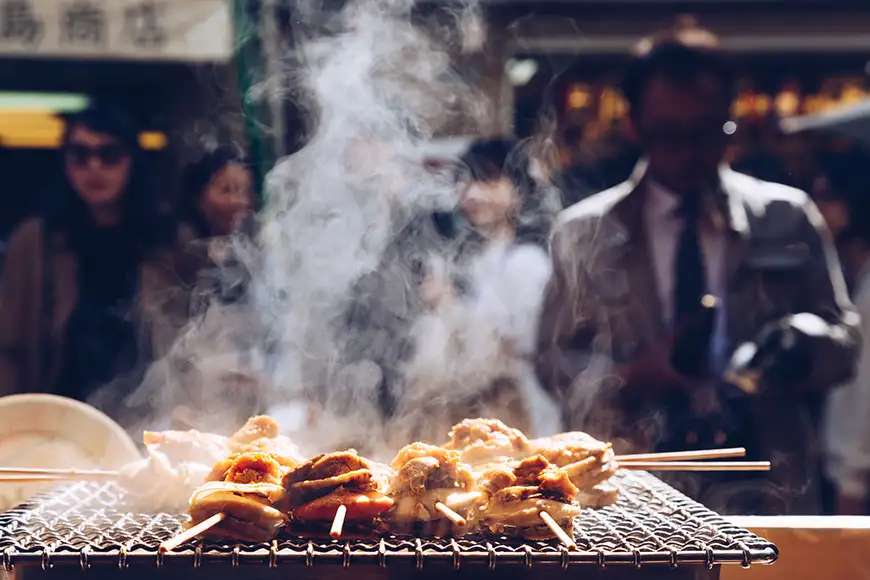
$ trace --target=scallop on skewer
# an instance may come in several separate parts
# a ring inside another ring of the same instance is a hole
[[[586,507],[602,507],[615,502],[618,496],[617,488],[607,482],[619,469],[611,444],[600,441],[582,432],[563,433],[552,437],[530,440],[519,430],[509,427],[498,419],[465,419],[451,429],[448,442],[445,447],[459,452],[462,459],[473,466],[474,471],[479,475],[493,467],[515,467],[523,459],[540,455],[556,466],[564,468],[576,489],[576,502]]]
[[[558,538],[570,548],[577,548],[572,539],[573,531],[573,518],[581,513],[581,509],[575,502],[578,491],[564,470],[552,464],[539,454],[510,465],[492,466],[480,477],[479,489],[488,494],[488,501],[480,513],[480,520],[483,527],[493,533],[512,535],[534,540]]]
[[[287,496],[282,484],[283,477],[293,463],[292,459],[282,457],[275,453],[249,452],[234,454],[217,463],[208,477],[209,481],[196,489],[190,499],[188,511],[191,517],[191,528],[160,546],[165,550],[172,550],[199,535],[250,541],[266,541],[272,539],[290,518],[285,514]]]
[[[423,443],[415,442],[401,449],[390,466],[396,471],[391,481],[388,494],[395,502],[394,508],[385,515],[385,520],[392,530],[440,536],[467,532],[467,526],[476,517],[476,512],[486,500],[486,495],[476,489],[475,479],[469,467],[460,461],[458,452]]]
[[[383,471],[353,451],[320,454],[290,470],[283,476],[283,485],[287,493],[287,509],[292,512],[292,530],[303,535],[310,535],[312,531],[329,531],[331,537],[343,537],[349,535],[372,535],[382,514],[393,507],[393,500],[384,494],[387,484]]]

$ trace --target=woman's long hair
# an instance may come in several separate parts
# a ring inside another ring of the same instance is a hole
[[[237,164],[251,171],[252,167],[250,161],[239,148],[229,145],[221,145],[204,153],[200,158],[186,166],[184,170],[181,210],[181,216],[184,221],[195,228],[197,237],[204,238],[210,236],[210,228],[199,207],[199,203],[206,188],[214,177],[227,166]],[[258,195],[253,195],[254,212],[258,209]]]
[[[143,151],[139,143],[139,130],[134,121],[123,111],[110,105],[93,105],[84,110],[67,117],[61,152],[67,151],[72,133],[76,127],[84,127],[96,133],[112,136],[125,148],[131,160],[130,171],[125,189],[121,194],[120,202],[122,207],[121,225],[139,251],[144,255],[173,243],[177,232],[169,201],[161,195],[161,188],[157,187],[153,175],[144,165]],[[73,236],[85,229],[93,227],[88,206],[69,181],[62,160],[59,183],[48,191],[42,214],[50,231],[65,231]]]
[[[460,159],[460,164],[456,175],[457,183],[470,182],[492,181],[506,177],[516,189],[521,204],[514,218],[514,226],[516,230],[516,243],[521,244],[531,244],[546,247],[557,209],[548,198],[549,190],[546,184],[538,183],[531,175],[531,160],[527,152],[519,141],[504,139],[475,141]],[[455,222],[442,215],[435,218],[440,231],[451,238],[459,235]],[[471,233],[468,242],[473,245],[479,236]]]

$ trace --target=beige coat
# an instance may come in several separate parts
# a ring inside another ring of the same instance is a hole
[[[802,191],[757,180],[724,167],[721,171],[722,194],[711,202],[727,237],[727,332],[730,353],[740,343],[754,339],[764,324],[797,312],[815,313],[829,322],[828,332],[814,341],[814,372],[789,392],[769,390],[753,401],[751,410],[758,440],[753,452],[774,462],[769,489],[786,499],[771,510],[809,513],[818,509],[815,493],[818,441],[803,398],[845,381],[853,373],[859,340],[858,316],[850,302],[830,236],[817,209]],[[665,332],[641,211],[645,199],[644,167],[641,163],[630,180],[570,207],[560,215],[552,240],[553,276],[545,297],[539,336],[538,374],[543,386],[562,400],[567,427],[590,430],[628,449],[647,449],[650,445],[635,428],[646,418],[628,410],[619,400],[619,382],[613,378],[614,365],[629,363],[636,354],[664,339]],[[770,268],[770,257],[778,260],[780,268]]]
[[[22,224],[13,235],[8,247],[0,287],[0,395],[34,392],[48,392],[57,384],[65,347],[63,340],[66,324],[77,302],[77,262],[61,233],[50,238],[52,263],[48,265],[51,269],[53,307],[52,319],[47,327],[43,324],[44,276],[44,222],[40,219],[31,219]],[[140,284],[137,299],[142,324],[141,333],[152,358],[159,358],[170,345],[177,331],[187,320],[187,287],[191,278],[179,272],[177,253],[167,251],[143,263],[140,269]]]

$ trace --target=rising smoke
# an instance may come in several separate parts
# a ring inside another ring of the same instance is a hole
[[[306,148],[277,165],[269,177],[267,206],[263,216],[264,269],[256,295],[276,344],[273,375],[282,399],[305,400],[314,410],[313,421],[299,428],[297,437],[315,438],[325,449],[351,445],[376,449],[386,436],[381,409],[400,396],[400,366],[409,349],[407,329],[422,309],[417,296],[416,272],[435,240],[423,217],[456,203],[450,182],[427,172],[421,165],[421,146],[442,126],[473,101],[473,95],[452,69],[445,48],[411,24],[411,2],[366,1],[349,5],[327,26],[333,33],[300,46],[307,73],[300,79],[317,118]],[[285,428],[293,431],[280,410],[276,411]]]
[[[299,21],[317,23],[316,30],[296,47],[293,60],[305,65],[294,73],[293,94],[309,107],[312,129],[305,148],[278,163],[267,177],[257,244],[235,244],[235,265],[242,264],[248,292],[245,300],[228,303],[213,298],[175,344],[169,356],[153,367],[136,398],[157,402],[158,414],[191,427],[218,432],[231,431],[248,413],[270,411],[304,450],[312,453],[350,446],[381,459],[412,437],[443,438],[451,422],[472,414],[514,410],[521,423],[523,398],[536,398],[530,423],[555,425],[539,392],[524,387],[531,379],[529,365],[518,362],[532,349],[540,295],[550,271],[546,254],[537,248],[519,253],[507,280],[489,280],[486,261],[469,271],[459,259],[461,242],[447,241],[435,231],[431,212],[453,208],[457,202],[453,176],[427,171],[421,162],[424,144],[458,118],[470,133],[476,133],[474,121],[487,115],[486,100],[451,67],[450,52],[482,44],[480,38],[463,38],[462,30],[481,31],[464,19],[480,15],[475,9],[458,10],[448,33],[435,36],[412,23],[412,3],[405,0],[359,0],[333,14],[310,2],[298,6]],[[436,306],[426,302],[425,287],[449,285],[462,272],[478,289],[476,300],[460,302],[454,297]],[[488,262],[505,259],[506,247],[491,250]],[[239,276],[237,269],[224,269],[222,276]],[[519,310],[504,306],[514,296]],[[493,404],[473,406],[483,398]]]

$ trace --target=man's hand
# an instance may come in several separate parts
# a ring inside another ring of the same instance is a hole
[[[763,383],[786,385],[802,381],[812,372],[812,351],[811,340],[827,331],[827,325],[821,318],[809,313],[800,313],[785,318],[764,327],[756,339],[757,348],[756,359],[752,364],[758,365]]]

